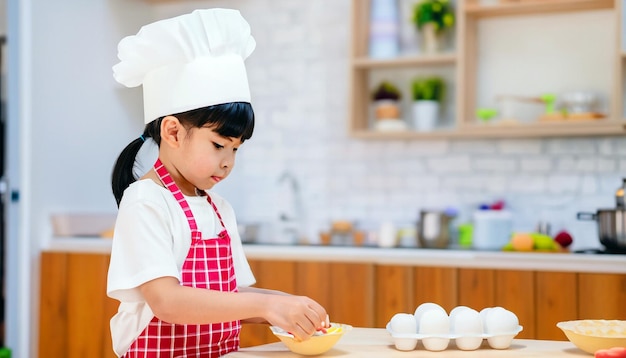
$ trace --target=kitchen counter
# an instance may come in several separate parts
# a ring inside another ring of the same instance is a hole
[[[371,263],[385,265],[399,265],[498,269],[531,270],[566,272],[607,273],[626,273],[626,255],[604,254],[544,253],[534,253],[438,249],[426,249],[323,246],[290,246],[268,245],[243,245],[248,259],[307,261],[321,261],[363,263]]]
[[[533,253],[439,249],[400,248],[322,246],[307,246],[244,244],[244,249],[248,259],[307,261],[316,261],[368,263],[391,265],[431,266],[442,267],[555,271],[560,272],[609,273],[626,274],[626,255],[606,254],[548,253]],[[111,239],[89,238],[53,238],[45,251],[96,253],[111,253]]]
[[[536,340],[515,339],[507,350],[490,349],[485,340],[482,347],[474,351],[462,351],[456,348],[452,342],[445,351],[436,352],[426,351],[419,342],[415,350],[408,352],[396,350],[391,336],[385,329],[377,328],[355,328],[345,334],[341,339],[330,351],[326,352],[323,356],[336,357],[375,357],[379,358],[408,357],[444,357],[449,358],[500,357],[591,357],[568,341],[558,341]],[[224,357],[235,358],[258,357],[303,357],[288,351],[283,343],[279,342],[259,346],[244,348],[237,352],[228,354]]]

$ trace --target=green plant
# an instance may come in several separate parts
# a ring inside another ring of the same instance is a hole
[[[413,21],[420,31],[424,25],[428,23],[433,23],[436,32],[439,33],[454,26],[455,20],[454,11],[449,0],[423,0],[415,5]]]
[[[430,77],[425,77],[415,78],[412,83],[412,96],[414,101],[421,100],[434,100],[440,102],[443,100],[445,93],[446,86],[444,81],[441,77],[435,76]]]
[[[392,83],[388,81],[382,81],[372,94],[372,98],[374,101],[387,99],[392,100],[398,100],[401,98],[401,94],[398,88]]]

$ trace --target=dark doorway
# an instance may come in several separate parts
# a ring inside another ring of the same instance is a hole
[[[6,131],[6,94],[5,75],[3,71],[5,48],[6,40],[6,36],[0,34],[0,347],[4,347],[5,343],[5,252],[5,231],[6,227],[5,222],[5,208],[8,198],[6,197],[8,192],[7,183],[5,175],[6,153],[6,140],[5,135]]]

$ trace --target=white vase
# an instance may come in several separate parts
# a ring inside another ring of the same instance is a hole
[[[433,54],[438,52],[440,48],[440,39],[435,29],[434,23],[430,22],[423,25],[422,29],[423,41],[423,49],[425,53],[429,54]]]
[[[435,129],[437,125],[437,121],[439,116],[439,102],[432,100],[418,100],[413,103],[413,120],[414,128],[418,131],[431,131]]]

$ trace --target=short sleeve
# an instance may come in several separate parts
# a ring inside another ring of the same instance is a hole
[[[109,268],[107,293],[112,298],[127,302],[144,301],[138,287],[144,283],[160,277],[172,276],[180,280],[179,271],[174,252],[170,223],[167,206],[151,201],[134,201],[130,195],[130,199],[121,203],[115,227]]]

